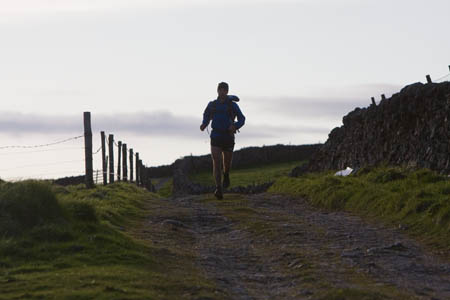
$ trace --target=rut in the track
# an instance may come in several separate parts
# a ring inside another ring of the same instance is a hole
[[[191,234],[194,239],[193,246],[199,266],[217,285],[221,293],[229,295],[230,299],[320,299],[339,294],[348,295],[348,299],[416,299],[450,299],[450,264],[428,254],[416,243],[408,238],[400,231],[364,222],[361,218],[340,212],[325,212],[312,208],[304,200],[266,194],[253,196],[227,195],[225,201],[216,201],[204,196],[193,196],[169,200],[177,207],[185,211],[178,219],[175,214],[168,220],[163,221]]]
[[[263,261],[253,251],[252,238],[249,233],[239,229],[233,228],[233,222],[221,214],[215,206],[210,204],[197,202],[198,198],[192,197],[177,200],[180,205],[192,208],[194,213],[189,225],[195,234],[196,240],[195,248],[198,254],[198,262],[209,278],[213,279],[218,285],[222,289],[234,299],[272,299],[280,293],[274,290],[277,280],[283,276],[271,268],[270,264]]]

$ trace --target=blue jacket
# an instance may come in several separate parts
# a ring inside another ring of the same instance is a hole
[[[213,106],[215,105],[215,111],[212,118],[212,125],[211,123],[212,131],[209,137],[213,138],[230,135],[228,129],[233,123],[237,130],[242,127],[245,123],[245,117],[242,113],[237,103],[232,100],[234,96],[228,95],[228,101],[231,101],[233,113],[237,118],[237,122],[231,119],[229,113],[229,105],[226,100],[223,104],[218,100],[216,100],[209,102],[203,114],[203,120],[202,125],[208,126],[211,119],[211,111]],[[212,103],[216,102],[216,104]]]

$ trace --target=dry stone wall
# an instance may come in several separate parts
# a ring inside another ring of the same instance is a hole
[[[418,83],[407,86],[389,99],[384,99],[377,105],[372,105],[367,108],[357,108],[343,118],[343,126],[336,128],[332,130],[327,141],[323,146],[314,156],[306,167],[294,170],[292,175],[296,176],[304,172],[312,171],[339,170],[348,167],[357,168],[365,166],[372,166],[385,163],[387,164],[432,169],[444,174],[450,174],[450,82],[424,84]]]

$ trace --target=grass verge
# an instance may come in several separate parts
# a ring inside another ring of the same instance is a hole
[[[43,182],[27,181],[16,183],[1,183],[0,191],[0,299],[179,299],[186,295],[197,297],[209,297],[214,294],[215,287],[203,277],[193,264],[194,260],[191,253],[175,247],[158,246],[152,243],[149,236],[142,240],[133,233],[142,223],[147,213],[146,206],[149,202],[157,205],[160,200],[158,195],[150,193],[131,184],[120,183],[88,190],[82,186],[64,187],[52,186]]]
[[[378,218],[395,225],[399,225],[421,241],[436,248],[444,253],[449,253],[450,247],[450,181],[448,177],[439,175],[429,170],[409,171],[401,168],[391,167],[381,167],[370,169],[361,169],[356,176],[338,177],[331,173],[311,174],[296,178],[285,177],[278,179],[268,192],[305,197],[314,205],[331,210],[344,210],[365,216]]]
[[[168,198],[172,196],[173,190],[173,179],[171,178],[166,181],[157,192],[157,194],[161,196],[161,197]]]

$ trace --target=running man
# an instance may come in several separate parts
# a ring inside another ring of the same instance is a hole
[[[201,132],[205,130],[211,120],[212,131],[210,135],[211,141],[211,152],[213,164],[213,174],[215,179],[216,187],[214,194],[217,199],[223,199],[223,188],[227,188],[230,186],[230,181],[229,174],[231,166],[232,158],[235,142],[235,132],[245,124],[245,118],[236,102],[239,101],[239,97],[228,95],[229,87],[227,83],[222,82],[217,86],[218,98],[207,105],[203,115],[203,121],[200,127]],[[222,184],[222,161],[223,163],[223,187]],[[234,121],[237,116],[237,122]]]

